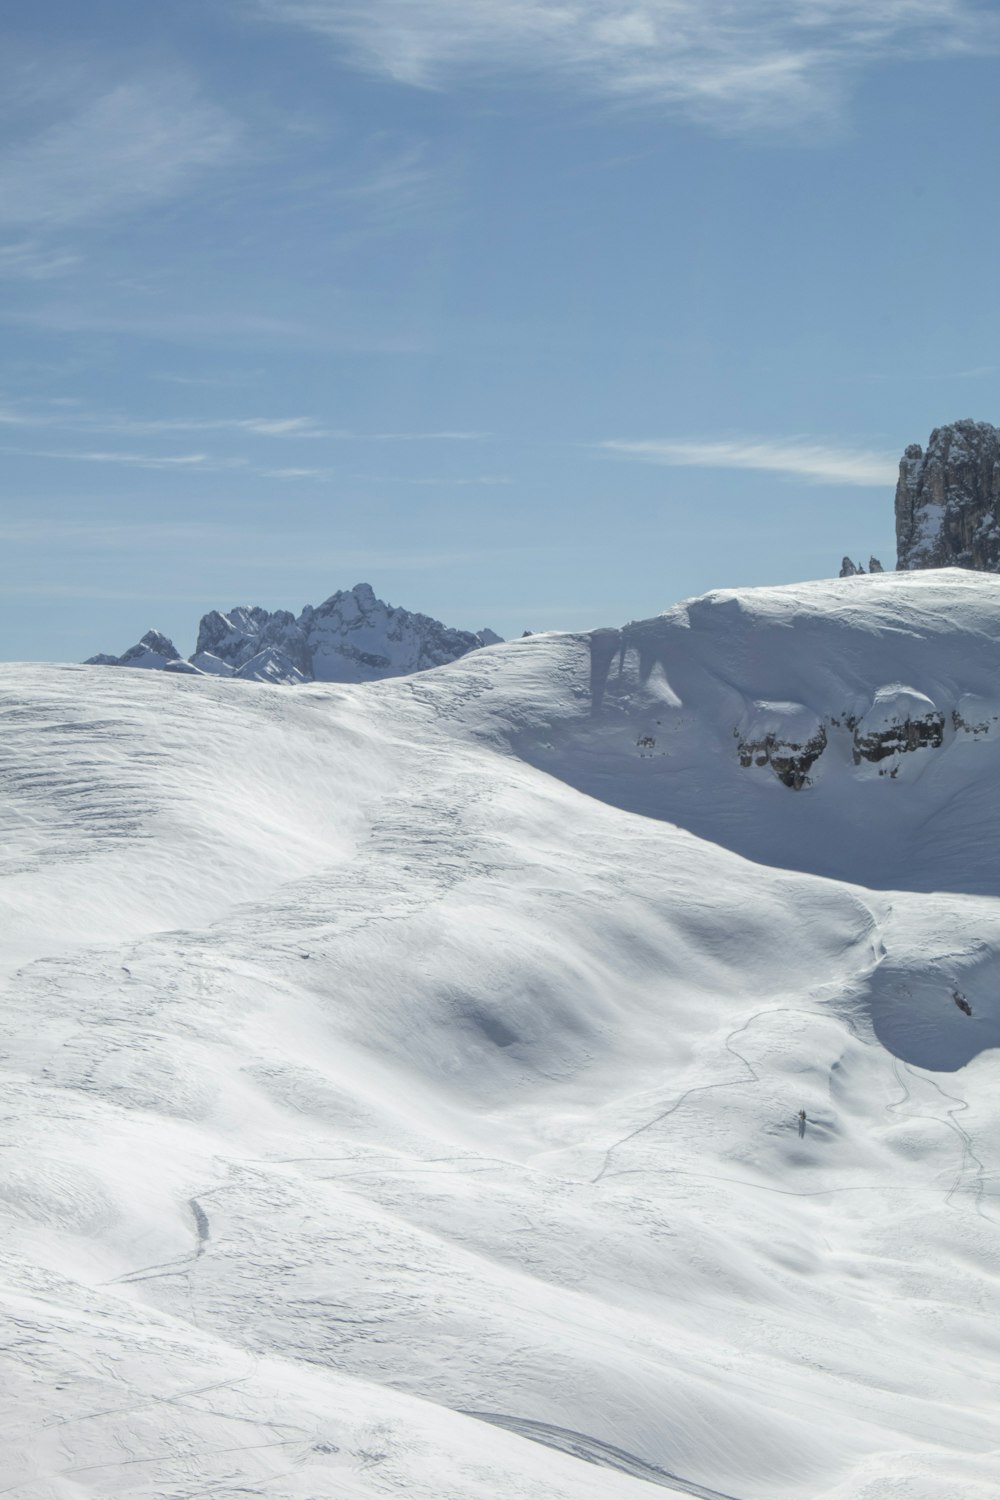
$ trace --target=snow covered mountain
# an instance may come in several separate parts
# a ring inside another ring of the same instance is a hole
[[[107,665],[149,669],[193,671],[189,664],[184,662],[172,641],[159,631],[150,630],[134,645],[119,657],[103,653],[88,659],[86,665]]]
[[[206,673],[274,683],[298,683],[312,681],[363,682],[420,671],[450,662],[481,646],[498,643],[502,638],[486,628],[477,634],[452,629],[429,617],[387,604],[376,598],[370,585],[362,583],[347,591],[338,591],[318,607],[306,606],[297,618],[289,610],[268,611],[260,607],[238,606],[226,614],[214,610],[201,619],[195,654],[185,663],[171,641],[157,631],[151,631],[119,658],[103,654],[90,658],[86,665],[111,665]]]
[[[993,1500],[999,1478],[1000,872],[998,838],[1000,576],[956,570],[856,577],[795,588],[715,593],[619,631],[537,636],[465,657],[415,679],[248,693],[218,677],[30,665],[0,668],[5,732],[2,1065],[5,1123],[0,1162],[5,1487],[19,1500],[187,1499],[252,1492],[277,1500],[637,1500],[654,1492],[740,1500]]]

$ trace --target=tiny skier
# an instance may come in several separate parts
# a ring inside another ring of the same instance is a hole
[[[970,1016],[973,1014],[971,1006],[964,996],[956,988],[953,992],[954,1003],[965,1015]]]
[[[806,1111],[803,1107],[798,1113],[798,1132],[800,1138],[804,1137],[807,1119]]]

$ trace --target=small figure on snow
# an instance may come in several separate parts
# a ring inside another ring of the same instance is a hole
[[[807,1120],[806,1110],[803,1107],[798,1114],[798,1132],[800,1138],[804,1137]]]
[[[964,996],[956,988],[953,992],[954,1003],[965,1015],[970,1016],[973,1014],[971,1006]]]

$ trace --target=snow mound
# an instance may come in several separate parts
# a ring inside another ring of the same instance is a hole
[[[771,589],[719,592],[687,602],[650,621],[562,640],[563,668],[590,691],[514,737],[518,749],[530,762],[617,807],[679,824],[752,860],[882,888],[1000,893],[1000,809],[991,790],[1000,772],[995,642],[1000,634],[1000,578],[945,569],[914,574],[879,574]]]

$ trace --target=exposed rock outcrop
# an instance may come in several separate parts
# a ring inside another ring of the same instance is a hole
[[[741,767],[767,766],[783,784],[793,790],[799,790],[810,784],[809,772],[828,744],[826,728],[814,713],[801,704],[761,702],[753,705],[736,730],[737,751]]]
[[[907,447],[902,460],[895,502],[898,570],[955,566],[991,572],[1000,571],[1000,430],[989,423],[965,419],[933,430],[926,451],[916,444]]]
[[[755,702],[734,730],[740,766],[767,768],[788,788],[797,791],[812,785],[811,772],[834,736],[851,733],[851,755],[855,766],[893,760],[879,775],[897,776],[900,754],[925,748],[938,749],[945,743],[945,715],[926,695],[911,687],[897,683],[877,689],[867,710],[859,716],[849,713],[824,719],[799,703]],[[974,736],[988,732],[990,716],[984,704],[962,700],[963,713],[956,709],[951,713],[952,727]]]
[[[848,556],[844,556],[839,574],[841,578],[863,575],[866,571],[861,561],[855,564]],[[879,559],[870,555],[868,573],[881,573],[885,570]]]
[[[337,592],[318,607],[305,606],[297,618],[291,611],[239,606],[226,614],[213,610],[201,619],[195,654],[185,662],[168,639],[153,630],[121,658],[103,655],[90,659],[88,664],[149,667],[287,684],[314,681],[360,682],[407,674],[445,664],[483,646],[499,643],[503,639],[490,630],[474,633],[452,629],[427,616],[389,605],[376,598],[371,586],[362,582],[350,590]]]
[[[870,708],[854,727],[853,760],[858,765],[863,760],[876,763],[893,755],[926,747],[939,748],[943,742],[945,717],[927,696],[900,683],[878,689]]]

